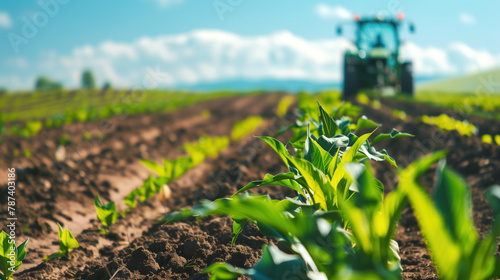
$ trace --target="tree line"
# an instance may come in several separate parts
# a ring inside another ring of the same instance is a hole
[[[35,91],[46,92],[61,90],[64,86],[62,84],[49,78],[45,76],[41,76],[36,79],[35,85]],[[81,89],[88,90],[93,90],[97,88],[95,78],[93,73],[89,70],[85,70],[82,74],[81,79]],[[106,90],[111,88],[111,84],[109,82],[105,82],[102,87],[102,90]]]

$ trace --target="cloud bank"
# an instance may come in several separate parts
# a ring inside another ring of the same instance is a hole
[[[0,86],[11,88],[32,88],[33,82],[39,74],[43,74],[62,82],[69,87],[79,86],[81,72],[85,69],[91,69],[96,74],[99,84],[109,80],[115,87],[126,87],[141,86],[150,71],[157,72],[159,86],[166,87],[241,79],[250,80],[276,79],[283,80],[304,80],[314,82],[341,82],[342,56],[344,51],[352,46],[350,42],[343,38],[335,38],[320,40],[308,40],[286,31],[282,31],[263,36],[243,36],[219,30],[197,30],[188,33],[153,37],[142,37],[132,42],[107,41],[94,45],[85,45],[74,48],[70,53],[62,54],[54,52],[43,53],[39,61],[26,61],[22,56],[2,63],[10,68],[9,75],[0,76]],[[500,54],[492,54],[487,51],[474,49],[463,43],[456,42],[442,48],[420,46],[414,43],[408,42],[403,47],[404,56],[413,59],[417,76],[446,75],[455,75],[488,69],[500,65]]]

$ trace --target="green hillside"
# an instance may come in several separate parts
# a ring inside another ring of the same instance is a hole
[[[495,93],[500,93],[500,69],[497,69],[472,75],[432,82],[417,87],[419,92],[448,92],[469,94],[478,93],[482,94]]]

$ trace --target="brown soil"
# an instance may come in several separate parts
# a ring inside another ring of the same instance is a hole
[[[200,271],[214,262],[225,261],[239,267],[249,267],[258,262],[263,244],[276,242],[263,237],[255,226],[247,225],[235,246],[231,247],[232,221],[226,217],[191,219],[169,225],[162,225],[154,221],[158,216],[185,207],[193,206],[202,199],[214,199],[230,195],[252,180],[259,180],[267,173],[273,174],[286,171],[286,167],[269,147],[251,137],[233,143],[215,159],[210,158],[171,184],[172,196],[164,206],[155,198],[139,206],[111,227],[110,234],[100,236],[92,200],[97,193],[107,202],[109,198],[119,203],[128,192],[142,183],[149,173],[137,160],[144,158],[160,161],[162,157],[172,158],[182,154],[179,148],[183,143],[196,140],[202,135],[228,135],[235,122],[251,115],[261,115],[268,120],[267,126],[256,131],[254,135],[272,135],[282,124],[291,122],[291,115],[279,119],[273,112],[279,98],[276,94],[219,99],[171,113],[110,118],[111,128],[97,123],[75,124],[58,129],[44,130],[34,138],[27,140],[6,138],[0,148],[0,172],[11,166],[17,169],[18,236],[20,240],[31,237],[28,256],[21,272],[14,274],[17,279],[209,279]],[[473,193],[474,218],[481,237],[486,234],[492,221],[491,210],[482,196],[487,187],[500,181],[500,147],[481,143],[476,137],[463,137],[454,132],[441,132],[434,127],[412,122],[404,122],[389,115],[390,110],[377,110],[365,108],[364,114],[383,124],[382,131],[387,132],[393,128],[415,134],[413,139],[398,139],[388,143],[381,143],[402,167],[425,154],[444,148],[449,149],[448,164],[467,178]],[[396,238],[400,246],[403,266],[403,277],[407,279],[436,279],[437,277],[411,209],[409,206],[403,214]],[[57,230],[55,222],[59,222],[73,231],[81,246],[73,251],[72,257],[40,263],[41,256],[57,251]],[[375,172],[389,191],[397,185],[394,169],[385,163],[373,163]],[[64,133],[69,134],[74,143],[67,148],[69,156],[58,164],[54,159],[58,141]],[[278,198],[295,195],[290,190],[277,187],[270,187],[255,190]],[[98,138],[100,126],[104,138],[79,150],[84,132],[91,131]],[[29,159],[13,156],[13,149],[22,150],[29,147],[33,154]],[[424,185],[431,186],[435,178],[430,171],[423,179]],[[205,120],[200,113],[207,109],[211,111],[211,117]],[[6,192],[6,182],[0,181],[0,192]],[[419,111],[405,109],[407,114],[423,114]],[[290,139],[290,134],[280,136],[281,141]],[[2,207],[0,214],[2,220],[7,215]],[[7,176],[0,174],[1,180]]]

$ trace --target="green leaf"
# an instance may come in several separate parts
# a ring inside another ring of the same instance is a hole
[[[105,227],[108,227],[115,223],[118,217],[118,213],[116,209],[115,203],[113,202],[112,201],[105,205],[102,203],[98,195],[97,194],[94,203],[97,213],[98,218]]]
[[[326,174],[328,170],[330,164],[333,159],[333,157],[318,144],[311,136],[308,128],[308,135],[305,142],[303,157],[305,159],[312,163],[312,164]]]
[[[296,191],[301,195],[305,196],[303,192],[301,187],[295,180],[296,175],[291,172],[286,173],[282,173],[276,175],[266,174],[263,180],[259,181],[254,181],[245,186],[236,192],[233,196],[253,188],[270,185],[277,185],[287,187],[292,189]]]
[[[27,253],[27,246],[29,242],[29,237],[28,239],[24,241],[21,245],[17,246],[16,250],[17,256],[17,260],[18,262],[22,262],[25,258]]]
[[[155,180],[156,179],[151,176],[149,176],[147,180],[137,189],[137,195],[139,196],[139,200],[143,203],[148,199],[155,196],[156,192],[160,190],[158,188],[157,190],[157,185],[155,184]],[[160,177],[158,178],[162,178],[164,177]]]
[[[173,215],[167,215],[167,221],[169,222],[181,220],[193,216],[223,215],[237,217],[240,219],[245,219],[262,224],[271,226],[281,233],[285,235],[290,232],[296,231],[293,221],[285,216],[284,212],[281,207],[277,203],[278,201],[272,200],[267,196],[252,196],[247,194],[243,194],[229,198],[219,199],[212,201],[203,201],[200,206],[197,206],[191,209],[185,209]]]
[[[289,166],[289,162],[288,157],[289,159],[290,155],[285,146],[278,140],[274,138],[270,137],[258,136],[260,137],[255,137],[264,141],[276,151],[286,165]]]
[[[499,185],[495,185],[491,187],[490,187],[486,193],[485,196],[493,209],[495,217],[500,215],[500,187]]]
[[[163,165],[164,173],[164,177],[169,178],[171,180],[172,177],[173,179],[173,161],[169,160],[164,158],[163,161],[164,167]]]
[[[149,160],[143,159],[139,161],[146,167],[155,172],[159,175],[157,176],[165,176],[165,171],[164,167],[157,163]]]
[[[353,180],[353,184],[358,191],[358,195],[354,197],[354,202],[356,206],[363,209],[370,221],[375,213],[380,211],[382,204],[384,189],[383,185],[377,180],[373,176],[368,164],[365,165],[360,163],[347,163],[344,167],[346,171],[351,177]]]
[[[390,163],[392,165],[396,167],[398,167],[395,160],[390,156],[388,154],[386,150],[384,149],[383,149],[380,151],[379,152],[384,155],[384,159]]]
[[[262,117],[258,116],[251,116],[246,119],[238,122],[236,123],[235,124],[231,133],[231,139],[236,140],[238,140],[253,132],[256,129],[264,123],[264,119]]]
[[[347,147],[349,143],[349,139],[347,136],[343,135],[338,135],[329,138],[323,135],[318,138],[317,143],[326,151],[332,156],[335,156],[338,149]]]
[[[386,150],[384,149],[380,151],[376,151],[376,150],[373,146],[372,147],[368,141],[365,141],[361,146],[359,150],[360,153],[365,155],[368,159],[376,161],[382,161],[386,160],[392,165],[396,167],[397,167],[397,165],[394,159],[388,155]],[[357,156],[356,154],[356,159],[360,160],[366,157],[363,156],[358,154]]]
[[[192,168],[192,160],[190,156],[185,156],[187,157],[180,157],[173,160],[172,177],[172,179],[176,179],[180,177],[184,174],[190,169]]]
[[[424,189],[417,181],[420,176],[435,162],[444,156],[445,152],[440,151],[420,159],[409,166],[401,173],[399,187],[407,196],[413,208],[423,236],[426,242],[434,262],[442,277],[449,279],[456,279],[460,271],[461,250],[460,245],[456,243],[453,237],[448,230],[446,222]]]
[[[335,137],[333,136],[337,135],[340,130],[335,122],[335,120],[324,110],[322,106],[318,103],[320,112],[320,118],[323,125],[322,130],[323,128],[323,134],[328,138]]]
[[[470,258],[471,262],[467,263],[467,267],[471,266],[470,267],[470,274],[469,279],[496,279],[500,276],[498,267],[499,263],[499,259],[495,257],[496,246],[497,242],[496,239],[497,235],[492,234],[492,235],[484,239],[480,242],[475,244],[476,248]]]
[[[77,241],[73,236],[71,232],[67,229],[63,230],[59,223],[57,223],[58,225],[59,234],[60,242],[60,248],[59,252],[62,253],[67,256],[72,249],[80,247]]]
[[[363,135],[358,138],[357,139],[355,143],[346,151],[342,157],[342,161],[343,163],[352,162],[355,157],[356,154],[359,150],[363,143],[371,136],[373,132],[372,133],[368,133]]]
[[[475,243],[477,242],[478,236],[475,230],[472,218],[472,206],[470,190],[465,181],[457,174],[445,166],[445,161],[441,160],[436,171],[437,175],[437,182],[433,199],[437,209],[440,213],[444,220],[449,233],[455,241],[465,249],[465,254],[470,254],[474,248]]]
[[[398,131],[395,129],[394,129],[389,133],[387,134],[381,133],[374,138],[371,143],[371,145],[375,145],[374,144],[384,140],[391,139],[406,137],[414,137],[414,135],[406,133],[402,133]]]
[[[274,137],[277,137],[287,131],[293,127],[294,127],[294,124],[290,125],[287,125],[283,126],[275,132]]]
[[[211,275],[209,279],[212,280],[231,280],[236,278],[241,275],[245,275],[249,271],[245,269],[240,269],[236,268],[229,264],[223,263],[214,263],[208,267],[203,270],[202,273],[210,273]]]
[[[375,230],[379,236],[384,237],[385,241],[384,244],[388,244],[390,240],[395,234],[396,229],[399,218],[407,203],[407,199],[405,193],[397,189],[388,194],[385,198],[382,204],[382,208],[381,213],[379,218],[376,217],[374,222]]]
[[[286,279],[288,277],[293,275],[300,276],[305,279],[307,272],[306,266],[303,260],[296,255],[289,255],[282,252],[276,247],[272,245],[268,245],[263,247],[262,257],[258,264],[246,274],[256,280]]]
[[[235,216],[232,217],[233,223],[233,236],[231,244],[231,246],[234,246],[235,243],[237,238],[242,231],[245,225],[247,224],[248,220],[244,218],[239,218]]]
[[[303,159],[293,158],[288,159],[295,167],[303,177],[308,186],[302,186],[310,189],[313,194],[314,198],[314,202],[319,204],[321,209],[326,211],[330,209],[334,204],[334,187],[330,183],[324,173],[307,160]]]
[[[138,207],[137,206],[137,202],[136,198],[139,193],[139,190],[137,189],[135,189],[125,197],[124,202],[126,205],[132,208]]]
[[[337,125],[339,128],[342,134],[347,136],[351,132],[350,125],[351,124],[350,119],[346,117],[342,117],[342,118],[336,121]]]
[[[0,270],[4,273],[6,278],[9,278],[13,273],[9,268],[11,267],[9,254],[12,252],[11,250],[13,247],[15,260],[14,270],[17,270],[22,263],[18,258],[17,249],[15,246],[14,242],[8,234],[2,230],[0,233]]]
[[[363,153],[367,157],[371,160],[379,161],[383,161],[385,159],[385,155],[377,151],[376,150],[373,146],[370,146],[368,142],[364,142],[361,146],[359,150],[359,152]]]
[[[362,117],[357,120],[356,128],[355,129],[357,130],[369,128],[374,128],[379,127],[379,124],[377,124],[374,122],[370,120],[365,116],[363,115]]]

